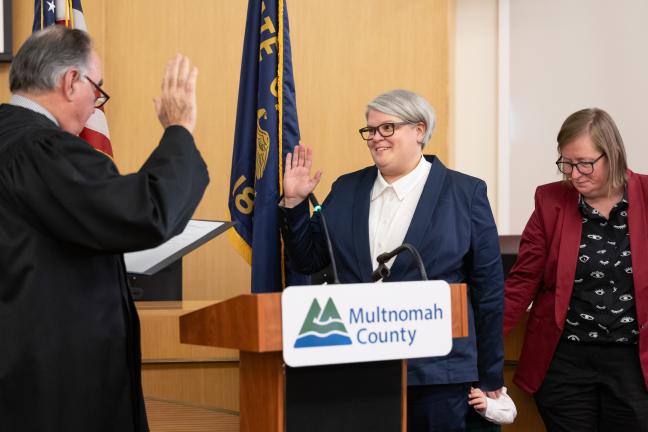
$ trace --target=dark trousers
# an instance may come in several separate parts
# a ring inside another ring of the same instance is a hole
[[[470,408],[468,404],[468,396],[470,389],[470,383],[461,383],[457,384],[408,386],[407,401],[408,409],[407,414],[408,432],[457,432],[466,430],[466,417]]]
[[[590,432],[627,431],[648,432],[648,397],[640,365],[637,345],[595,344],[561,341],[558,346],[542,386],[535,395],[535,400],[548,432]]]

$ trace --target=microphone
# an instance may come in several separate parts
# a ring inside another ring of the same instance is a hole
[[[333,284],[339,284],[339,281],[336,264],[331,241],[326,221],[321,206],[315,197],[313,193],[309,193],[308,198],[312,204],[314,208],[314,213],[319,213],[326,241],[329,257],[331,262],[331,266],[333,277]]]
[[[408,243],[403,243],[403,244],[390,252],[383,253],[376,257],[376,259],[379,265],[377,269],[372,274],[372,280],[375,282],[390,276],[390,270],[386,264],[389,260],[398,255],[404,251],[408,251],[413,257],[418,267],[421,279],[422,280],[428,280],[427,274],[421,256],[414,246]]]

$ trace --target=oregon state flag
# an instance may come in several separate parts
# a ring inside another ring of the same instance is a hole
[[[284,255],[280,237],[278,203],[281,194],[284,157],[299,143],[299,130],[297,117],[289,35],[288,17],[284,0],[249,0],[240,78],[229,196],[229,209],[232,221],[237,222],[230,232],[230,238],[238,251],[251,265],[252,292],[267,292],[280,291],[285,284],[284,267]]]

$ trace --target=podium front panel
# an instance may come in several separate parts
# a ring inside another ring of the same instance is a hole
[[[285,432],[291,432],[364,432],[393,432],[402,430],[403,408],[403,361],[389,361],[292,368],[285,366]]]

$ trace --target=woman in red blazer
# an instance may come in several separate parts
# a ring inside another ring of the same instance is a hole
[[[575,113],[566,119],[558,135],[558,167],[565,180],[537,187],[535,198],[535,208],[522,235],[518,258],[506,281],[504,331],[506,335],[531,305],[524,344],[513,382],[534,396],[541,415],[549,431],[648,431],[648,210],[648,177],[628,171],[622,139],[611,117],[601,109],[586,109]]]

